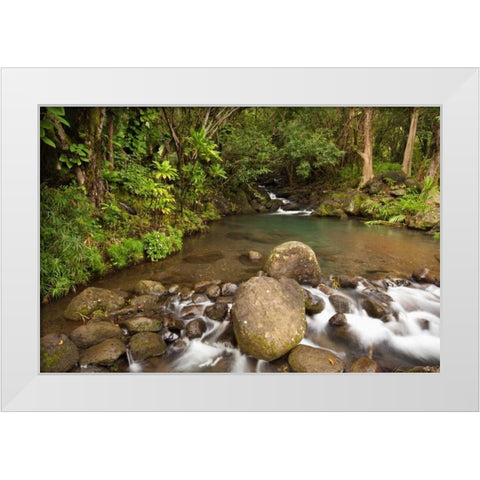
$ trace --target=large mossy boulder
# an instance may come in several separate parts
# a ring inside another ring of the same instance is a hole
[[[306,329],[305,303],[302,289],[295,280],[284,278],[276,279],[264,276],[262,277],[255,277],[242,284],[237,290],[232,308],[232,317],[235,336],[239,347],[242,352],[255,358],[270,361],[278,358],[285,354],[299,343],[303,339]]]
[[[87,348],[103,341],[109,338],[123,338],[123,333],[120,327],[108,321],[103,321],[93,322],[93,321],[74,329],[70,336],[73,342],[80,348]]]
[[[109,366],[116,362],[121,355],[125,353],[126,348],[122,340],[115,338],[110,338],[83,351],[80,356],[80,363],[82,366],[89,365],[102,365]]]
[[[338,373],[344,371],[344,364],[341,358],[340,358],[330,351],[320,348],[313,347],[305,345],[299,345],[290,352],[288,358],[288,362],[293,371],[297,372],[312,373]]]
[[[301,242],[295,241],[289,241],[276,246],[272,251],[267,260],[264,266],[264,271],[271,277],[278,279],[284,277],[293,279],[302,284],[318,285],[320,278],[320,274],[321,270],[314,252],[309,246]]]
[[[40,371],[48,373],[53,372],[67,372],[73,368],[77,363],[79,359],[79,354],[76,345],[65,335],[52,333],[41,338],[40,343]]]
[[[409,228],[421,230],[439,229],[440,223],[440,207],[435,207],[427,210],[428,211],[418,213],[414,216],[409,218],[407,223]]]
[[[124,297],[110,290],[96,287],[89,287],[73,298],[65,310],[64,315],[67,319],[76,321],[80,320],[84,320],[91,317],[94,312],[101,312],[106,313],[120,309],[125,303]]]

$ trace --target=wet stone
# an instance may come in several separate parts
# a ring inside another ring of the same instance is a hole
[[[149,294],[162,295],[166,294],[167,291],[163,284],[157,281],[149,280],[140,280],[136,285],[134,291],[139,295],[145,295]]]
[[[205,292],[208,297],[212,298],[216,298],[220,296],[221,292],[220,287],[217,285],[211,285],[207,287]]]
[[[238,288],[238,287],[236,284],[232,283],[226,283],[221,286],[221,295],[224,296],[230,296],[234,295]]]
[[[146,295],[141,295],[133,297],[130,301],[130,304],[137,307],[141,309],[150,308],[158,304],[159,303],[159,299],[158,295],[148,294],[144,294]]]
[[[153,356],[163,355],[166,351],[166,347],[165,343],[159,334],[151,332],[136,333],[131,339],[129,345],[132,356],[135,361],[141,361]]]
[[[77,363],[79,359],[79,355],[77,347],[66,335],[62,334],[50,333],[41,338],[40,343],[40,372],[66,372],[72,369]]]
[[[84,365],[95,364],[108,366],[113,364],[126,350],[124,343],[119,338],[111,338],[89,348],[80,354],[80,365]]]
[[[192,302],[197,304],[200,303],[204,303],[209,302],[209,298],[205,295],[196,293],[197,294],[192,295]]]
[[[211,305],[205,308],[205,315],[209,317],[209,318],[213,320],[220,321],[224,319],[228,311],[228,304],[226,303],[216,303],[213,305]]]
[[[194,317],[203,315],[204,309],[205,309],[204,305],[193,305],[185,306],[181,311],[181,318],[186,319]]]
[[[200,281],[194,284],[194,288],[195,292],[200,293],[204,293],[209,286],[214,285],[220,285],[221,281],[219,280],[207,280],[203,281]]]
[[[358,285],[359,282],[357,278],[343,275],[339,275],[341,276],[335,277],[336,282],[338,283],[341,288],[350,288],[355,289]]]
[[[180,331],[184,329],[185,325],[183,321],[176,315],[172,312],[166,311],[161,313],[161,319],[164,326],[170,330],[175,331]]]
[[[337,313],[351,313],[353,310],[353,305],[351,301],[347,298],[341,295],[336,294],[329,296],[329,300],[331,304],[334,308]]]
[[[333,295],[335,292],[335,290],[324,283],[320,283],[317,287],[319,290],[327,295]]]
[[[381,372],[382,370],[378,364],[374,360],[367,357],[362,357],[357,359],[350,365],[349,372],[356,373],[372,373]]]
[[[200,319],[196,319],[191,321],[186,325],[186,333],[187,337],[191,339],[193,338],[197,338],[201,337],[206,330],[206,325],[204,320]]]
[[[347,319],[344,313],[337,313],[331,317],[328,322],[329,326],[336,327],[343,326],[347,324]]]

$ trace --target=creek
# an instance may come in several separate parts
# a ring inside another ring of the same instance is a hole
[[[352,343],[332,336],[327,323],[335,311],[324,292],[312,287],[305,288],[325,301],[325,309],[320,313],[307,316],[307,330],[303,344],[329,349],[349,363],[355,358],[373,353],[373,358],[387,371],[396,371],[422,365],[438,365],[440,360],[440,287],[408,281],[392,281],[388,279],[409,279],[415,270],[426,267],[439,279],[440,273],[440,256],[439,241],[419,232],[402,228],[379,226],[367,226],[357,219],[344,220],[313,217],[305,210],[285,210],[281,208],[273,214],[243,215],[227,217],[211,225],[208,233],[184,239],[183,251],[157,263],[144,263],[107,276],[88,285],[114,290],[132,291],[137,282],[144,279],[157,280],[168,286],[176,284],[190,286],[199,281],[217,279],[221,281],[239,283],[257,274],[263,264],[250,261],[248,251],[256,251],[266,257],[277,244],[293,240],[304,242],[314,250],[325,277],[344,275],[360,277],[361,281],[356,288],[336,289],[338,293],[349,298],[353,306],[352,312],[347,314]],[[214,302],[210,300],[198,303],[198,318],[205,320],[206,330],[201,338],[191,339],[183,338],[185,345],[183,349],[169,348],[166,354],[135,364],[127,351],[119,363],[119,371],[144,372],[268,372],[285,371],[285,358],[272,362],[258,361],[241,353],[236,347],[230,321],[214,321],[203,314],[205,309]],[[62,315],[73,294],[58,301],[41,306],[41,334],[62,332],[68,334],[80,324],[65,320]],[[396,321],[385,322],[369,316],[361,307],[359,298],[373,288],[379,288],[393,299],[391,306]],[[183,299],[173,296],[167,306],[172,312],[181,315],[183,309],[194,304],[191,298]]]

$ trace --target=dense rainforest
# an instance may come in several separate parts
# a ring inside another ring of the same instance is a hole
[[[439,239],[440,109],[433,107],[41,107],[40,115],[41,296],[44,302],[61,297],[98,276],[143,261],[157,261],[181,249],[183,237],[207,230],[209,223],[227,215],[272,211],[280,206],[267,190],[289,198],[296,204],[311,206],[314,215],[344,218],[349,215],[361,217],[369,224],[399,225],[424,230]]]

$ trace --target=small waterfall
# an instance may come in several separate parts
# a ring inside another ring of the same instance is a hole
[[[280,206],[276,211],[271,214],[280,215],[291,215],[308,216],[312,214],[314,210],[312,209],[290,210],[285,210]],[[272,192],[267,191],[268,196],[272,200],[281,200],[283,205],[287,205],[293,203],[286,198],[278,197]]]
[[[129,366],[128,368],[129,372],[136,373],[141,372],[142,368],[141,363],[137,362],[134,360],[129,347],[127,345],[126,350],[126,354]]]

